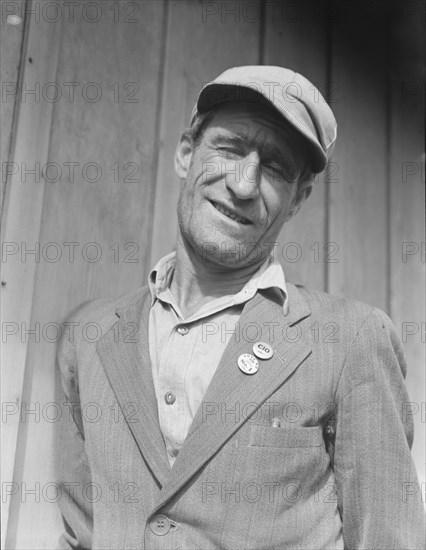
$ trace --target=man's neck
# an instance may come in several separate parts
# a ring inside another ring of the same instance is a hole
[[[266,259],[261,259],[258,263],[238,268],[216,265],[211,262],[205,261],[196,254],[190,248],[179,235],[177,244],[175,269],[171,283],[170,289],[180,309],[185,317],[189,317],[205,304],[215,298],[238,293],[256,272]]]

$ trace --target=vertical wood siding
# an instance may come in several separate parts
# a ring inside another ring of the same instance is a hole
[[[41,101],[34,95],[35,102],[17,102],[15,109],[16,140],[12,159],[18,169],[8,182],[5,197],[5,207],[2,219],[2,253],[10,247],[26,243],[29,249],[34,249],[33,243],[37,240],[44,215],[43,206],[45,186],[42,178],[37,182],[25,183],[22,177],[22,169],[36,167],[38,162],[42,167],[47,162],[50,139],[53,103]],[[25,337],[21,335],[2,344],[2,413],[6,415],[2,419],[2,491],[7,489],[7,483],[12,481],[22,487],[22,475],[19,465],[25,454],[24,444],[28,426],[25,422],[20,423],[20,414],[7,415],[12,410],[16,410],[28,403],[26,389],[31,382],[29,368],[35,361]],[[34,320],[33,300],[39,290],[36,281],[39,264],[33,261],[22,262],[20,254],[2,260],[2,329],[7,331],[9,326],[29,328]],[[49,26],[44,20],[32,27],[28,35],[25,55],[22,59],[22,80],[32,90],[36,89],[37,82],[55,82],[58,58],[60,25]],[[17,522],[20,498],[11,499],[2,497],[2,537],[8,534],[3,526]],[[29,450],[39,467],[52,458],[39,454],[36,447]],[[54,368],[52,364],[50,378],[46,386],[48,396],[54,385]],[[36,354],[38,359],[42,358],[39,347]]]
[[[0,203],[3,208],[3,196],[6,186],[7,172],[5,164],[9,159],[10,150],[12,145],[12,128],[14,117],[14,110],[17,106],[15,90],[18,82],[21,66],[20,61],[26,33],[24,33],[24,23],[16,20],[12,24],[8,23],[8,16],[18,15],[22,2],[21,0],[12,0],[8,2],[8,6],[3,5],[0,24],[1,28],[0,42],[1,60],[0,71],[2,86],[2,98],[0,110],[1,111],[2,129],[0,140],[1,145],[0,152],[0,156],[2,160],[2,179],[0,185],[1,190]]]
[[[3,352],[3,402],[23,407],[24,415],[10,414],[3,426],[3,482],[16,482],[17,493],[3,498],[3,530],[6,548],[54,548],[62,526],[55,498],[55,470],[53,444],[58,379],[55,370],[55,328],[81,301],[121,294],[144,284],[151,265],[174,247],[177,229],[176,206],[180,185],[172,165],[179,133],[186,127],[200,86],[230,66],[261,63],[287,66],[307,76],[330,102],[338,121],[338,139],[329,170],[318,177],[313,194],[296,218],[282,230],[276,250],[288,279],[313,288],[366,301],[383,309],[391,316],[403,340],[409,366],[407,381],[415,413],[416,435],[413,453],[423,482],[423,427],[420,413],[424,380],[424,250],[422,258],[424,185],[422,55],[424,44],[418,3],[394,2],[391,10],[384,2],[332,2],[248,0],[177,0],[99,1],[100,20],[89,22],[99,13],[84,10],[87,0],[78,1],[72,21],[64,9],[57,22],[27,16],[25,47],[15,46],[4,59],[12,73],[21,50],[22,79],[29,84],[57,82],[63,94],[57,102],[17,101],[16,108],[7,103],[6,151],[11,139],[16,145],[9,160],[16,162],[20,171],[7,182],[3,222],[3,241],[19,244],[19,253],[3,258],[3,323],[18,323],[20,333],[9,337]],[[38,181],[21,182],[23,162],[51,166]],[[21,247],[33,248],[40,242],[40,261],[29,254],[22,263]],[[41,337],[21,335],[21,328],[38,328]],[[74,98],[70,97],[70,83],[74,83]]]

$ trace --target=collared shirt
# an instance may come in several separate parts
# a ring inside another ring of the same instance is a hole
[[[185,318],[170,290],[170,286],[175,266],[175,253],[173,252],[160,260],[149,275],[149,285],[152,297],[149,318],[149,344],[153,378],[158,407],[159,421],[166,447],[170,465],[172,465],[188,433],[190,426],[228,343],[232,337],[253,342],[258,327],[240,327],[238,321],[245,303],[254,297],[258,290],[275,287],[279,289],[283,302],[283,308],[287,309],[287,289],[282,267],[271,255],[238,293],[213,299],[203,306],[191,316]]]

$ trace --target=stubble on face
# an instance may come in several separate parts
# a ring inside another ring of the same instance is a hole
[[[301,170],[301,161],[287,128],[278,125],[276,114],[264,109],[242,104],[225,104],[213,117],[205,130],[199,143],[193,144],[190,162],[179,200],[178,215],[181,237],[190,254],[196,256],[198,260],[217,268],[238,269],[252,265],[260,265],[270,253],[285,221],[289,218],[297,190],[297,180]]]

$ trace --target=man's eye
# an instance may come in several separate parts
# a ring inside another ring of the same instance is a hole
[[[268,171],[273,172],[273,173],[284,177],[285,173],[285,171],[283,167],[279,165],[273,164],[267,164],[265,167]]]
[[[294,165],[289,165],[285,166],[273,164],[265,165],[265,168],[272,178],[280,182],[284,181],[290,183],[297,182],[300,175],[300,173]]]
[[[217,148],[219,152],[225,155],[233,155],[237,156],[241,154],[235,147],[225,146],[220,146]]]

